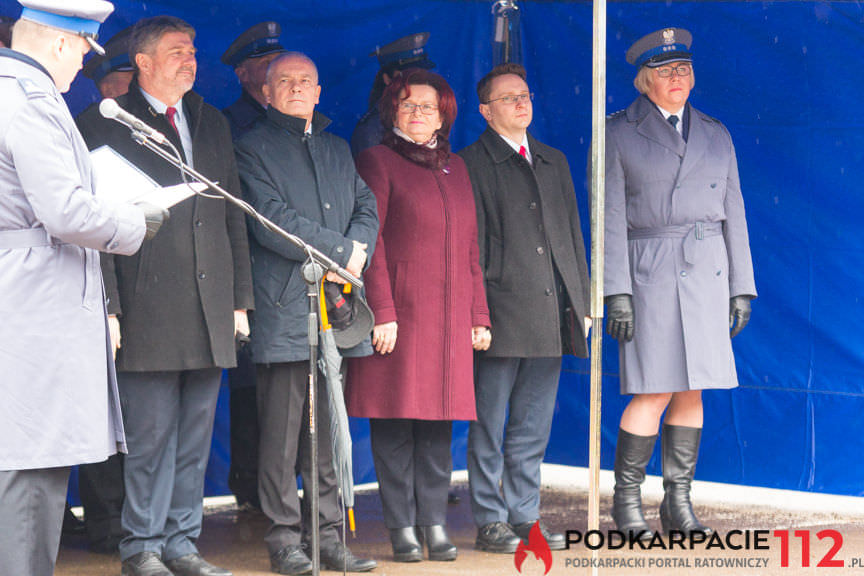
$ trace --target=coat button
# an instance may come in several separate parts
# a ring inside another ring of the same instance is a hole
[[[203,272],[202,272],[198,274],[198,278],[203,280],[204,279],[206,278],[206,274]]]
[[[710,187],[712,188],[712,189],[717,187],[717,183],[715,182],[716,183],[711,183]]]
[[[536,251],[539,255],[543,255],[545,252],[544,248],[542,247],[537,247]]]
[[[199,219],[200,220],[196,220],[195,225],[197,227],[201,227],[203,224],[203,222]]]
[[[721,270],[717,270],[716,272],[716,276],[721,276],[722,272]]]
[[[344,252],[344,248],[343,246],[339,246],[336,248],[336,252],[341,254],[342,253]]]
[[[687,272],[685,271],[681,271],[680,274],[681,277],[687,277]]]
[[[111,249],[116,249],[119,245],[119,243],[117,242],[113,242],[110,246]]]
[[[537,208],[537,203],[532,201],[529,205],[529,209],[534,210]]]
[[[329,202],[325,202],[324,204],[324,208],[327,210],[329,210],[331,208],[331,204]]]
[[[551,296],[553,294],[553,290],[549,288],[548,287],[545,291],[545,293],[547,296]]]

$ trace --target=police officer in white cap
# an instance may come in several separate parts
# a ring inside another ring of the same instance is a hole
[[[89,154],[60,93],[67,91],[91,48],[102,50],[95,42],[100,23],[114,10],[111,3],[99,0],[21,0],[23,11],[13,30],[11,49],[0,49],[0,234],[0,369],[4,373],[0,383],[0,572],[12,575],[51,576],[59,544],[69,469],[73,465],[100,461],[126,449],[108,331],[98,251],[132,254],[157,230],[163,218],[162,210],[118,204],[106,205],[94,196]]]
[[[689,96],[694,83],[690,32],[679,28],[665,28],[638,39],[627,52],[627,61],[639,69],[633,84],[641,94],[626,110],[612,115],[606,123],[606,209],[605,280],[607,332],[619,341],[622,394],[632,395],[621,419],[616,449],[613,518],[619,530],[645,540],[654,536],[642,512],[640,487],[653,452],[662,417],[662,470],[665,495],[659,511],[663,531],[677,530],[707,536],[713,531],[698,520],[691,507],[690,488],[698,457],[703,419],[701,390],[735,388],[738,384],[730,339],[742,330],[750,318],[750,301],[756,294],[744,207],[734,147],[728,130],[717,120],[690,106]]]

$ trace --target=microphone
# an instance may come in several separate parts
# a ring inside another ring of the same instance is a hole
[[[116,100],[109,98],[101,100],[99,107],[100,114],[107,119],[112,119],[125,125],[131,129],[142,133],[159,144],[163,144],[166,140],[165,135],[150,126],[132,114],[120,107]]]

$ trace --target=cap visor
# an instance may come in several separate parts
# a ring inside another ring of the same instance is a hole
[[[679,62],[692,62],[692,57],[687,55],[680,55],[676,56],[671,56],[665,59],[657,61],[650,61],[645,62],[644,66],[651,68],[659,67],[670,63]]]
[[[83,36],[88,43],[93,51],[97,53],[98,55],[103,56],[106,54],[105,49],[95,41],[92,37],[88,36]]]

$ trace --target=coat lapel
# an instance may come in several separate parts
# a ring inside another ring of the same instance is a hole
[[[675,152],[680,157],[684,157],[686,145],[683,139],[665,119],[647,97],[643,95],[635,101],[627,110],[628,120],[637,122],[637,132],[644,137]]]
[[[709,147],[713,134],[706,125],[706,121],[701,114],[691,107],[688,102],[689,114],[689,131],[685,154],[678,174],[677,181],[684,179],[701,161]]]

